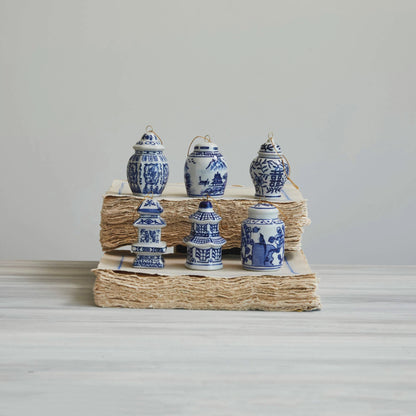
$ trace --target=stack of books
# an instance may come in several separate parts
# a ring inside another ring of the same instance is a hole
[[[134,257],[130,252],[130,245],[137,241],[137,229],[132,225],[138,216],[137,208],[145,198],[133,195],[126,181],[115,180],[104,196],[101,214],[100,241],[104,254],[95,272],[96,278],[94,289],[95,304],[104,307],[208,309],[238,310],[301,311],[320,309],[320,301],[317,291],[317,278],[310,268],[301,248],[304,227],[310,223],[306,201],[299,190],[287,181],[281,192],[283,196],[275,203],[286,226],[285,245],[285,260],[280,270],[267,272],[255,272],[242,269],[239,254],[241,239],[241,222],[247,218],[247,208],[259,202],[254,196],[254,188],[235,185],[228,186],[223,197],[212,200],[216,212],[221,216],[220,233],[227,241],[223,248],[223,269],[212,271],[189,270],[185,266],[185,256],[183,252],[183,239],[190,231],[189,215],[196,211],[201,199],[187,197],[184,184],[168,184],[163,194],[158,199],[164,209],[162,216],[167,224],[161,234],[173,253],[165,255],[165,269],[138,269],[132,267]]]

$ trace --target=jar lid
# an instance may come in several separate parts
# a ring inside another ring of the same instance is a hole
[[[277,144],[273,145],[273,143],[269,140],[266,141],[266,142],[262,144],[258,153],[260,156],[264,156],[268,157],[280,155],[282,154],[280,146]],[[276,152],[277,149],[277,154]]]
[[[277,218],[279,217],[279,213],[278,209],[274,206],[270,204],[266,203],[259,203],[255,205],[248,208],[248,217],[250,218],[261,219],[272,219]]]
[[[214,151],[218,151],[218,145],[212,142],[205,142],[207,143],[196,144],[194,147],[193,152],[204,152],[209,151],[207,152]]]
[[[159,151],[164,150],[164,147],[161,142],[157,135],[152,132],[146,132],[141,138],[133,147],[135,150],[150,151]]]

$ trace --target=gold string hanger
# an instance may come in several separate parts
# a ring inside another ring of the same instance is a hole
[[[193,143],[196,139],[200,138],[204,140],[209,143],[212,143],[212,141],[209,135],[201,136],[198,135],[193,138],[188,148],[187,155],[188,156],[189,156],[190,150]]]
[[[153,201],[153,190],[150,195],[150,193],[145,194],[142,201],[141,201],[139,206],[138,206],[137,210],[139,209],[142,203],[145,203],[143,202],[147,199],[152,199]]]
[[[150,199],[152,200],[154,199],[154,195],[153,191],[150,193],[151,192],[144,194],[143,201],[140,202],[143,203],[146,199]]]
[[[154,192],[152,191],[153,192],[149,192],[145,194],[144,194],[142,203],[147,199],[155,200],[154,199]]]
[[[216,206],[216,202],[215,204],[214,201],[216,199],[212,198],[209,194],[207,194],[204,196],[204,200],[210,202],[212,202],[210,203],[214,206]]]
[[[152,126],[152,125],[148,124],[150,125],[147,125],[145,129],[146,133],[152,133],[156,135],[160,141],[163,146],[164,144],[162,140],[159,135],[155,132]]]
[[[289,168],[288,169],[287,178],[297,190],[299,188],[290,177],[291,171],[291,167],[289,162],[285,155],[283,153],[279,154],[279,152],[273,138],[273,132],[269,132],[268,135],[268,140],[272,145],[278,157],[281,161],[284,170],[285,169],[284,162],[285,160]]]

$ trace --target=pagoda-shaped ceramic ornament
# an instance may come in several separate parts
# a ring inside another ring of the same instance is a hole
[[[131,252],[136,254],[136,257],[133,263],[133,267],[144,268],[164,268],[164,260],[162,255],[166,250],[166,243],[161,240],[161,228],[166,226],[165,222],[159,215],[164,211],[159,202],[153,199],[147,198],[142,202],[137,211],[141,216],[132,224],[138,228],[138,242],[131,245]]]
[[[196,136],[192,141],[189,147],[184,169],[184,173],[186,192],[189,197],[199,197],[204,196],[219,197],[223,195],[226,187],[228,173],[227,172],[227,165],[224,158],[218,149],[218,146],[212,142],[209,136]],[[195,145],[191,154],[189,153],[192,143],[199,138],[203,139],[204,143]]]
[[[280,192],[289,176],[289,165],[286,158],[282,153],[279,145],[274,143],[272,134],[269,134],[269,137],[267,141],[261,145],[258,155],[252,162],[250,166],[250,173],[255,189],[255,196],[259,198],[270,199],[274,199],[282,197]]]
[[[151,126],[147,126],[146,132],[141,138],[133,147],[135,152],[129,159],[127,167],[127,177],[129,185],[133,194],[140,196],[144,196],[152,194],[154,196],[160,196],[165,188],[168,179],[169,169],[167,159],[163,153],[164,147],[160,137],[156,134]]]
[[[227,241],[219,235],[219,224],[221,217],[213,211],[212,203],[208,200],[200,202],[198,210],[189,217],[192,224],[190,234],[183,240],[187,247],[187,254],[186,267],[198,270],[214,270],[223,268],[222,259],[222,247]]]
[[[285,227],[283,222],[278,215],[278,209],[272,205],[267,203],[258,203],[248,209],[248,218],[242,222],[241,233],[241,257],[243,268],[248,270],[263,271],[279,269],[282,265],[284,257],[284,247]]]

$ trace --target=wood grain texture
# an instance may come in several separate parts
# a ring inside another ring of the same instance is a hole
[[[358,267],[313,266],[320,279],[320,292],[324,308],[319,312],[300,313],[200,311],[99,308],[94,306],[92,292],[94,277],[89,271],[96,263],[4,263],[0,264],[0,415],[146,415],[338,415],[414,415],[416,407],[416,267]]]

